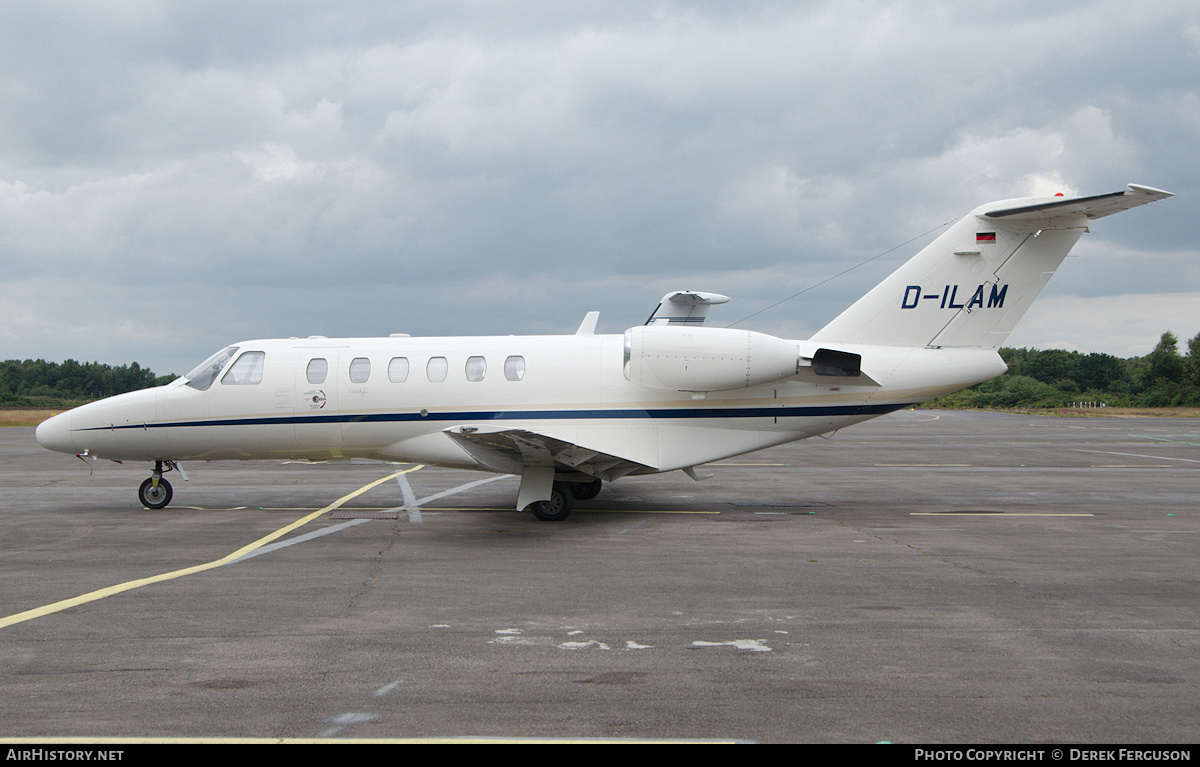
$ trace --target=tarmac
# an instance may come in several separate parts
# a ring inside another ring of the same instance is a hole
[[[41,450],[26,427],[0,431],[0,740],[66,738],[400,740],[462,739],[653,740],[825,743],[1068,743],[1191,744],[1200,740],[1200,419],[1062,418],[993,413],[916,410],[895,413],[839,433],[712,464],[697,483],[680,472],[618,480],[564,522],[546,523],[513,511],[518,479],[411,465],[264,461],[184,464],[189,482],[172,475],[174,502],[161,512],[142,509],[135,492],[150,466],[86,461]]]

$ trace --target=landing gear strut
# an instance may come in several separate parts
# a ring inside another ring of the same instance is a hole
[[[165,507],[170,503],[173,493],[170,483],[162,477],[164,471],[179,470],[182,476],[182,471],[174,461],[156,460],[152,476],[144,481],[139,488],[138,495],[140,501],[146,508],[158,510]]]

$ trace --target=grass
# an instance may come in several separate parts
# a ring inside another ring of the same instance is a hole
[[[65,408],[0,408],[0,427],[34,427],[50,417],[59,413],[64,412]]]

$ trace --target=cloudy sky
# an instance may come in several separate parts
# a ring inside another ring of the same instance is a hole
[[[324,335],[572,333],[587,310],[601,310],[600,332],[618,333],[644,320],[663,293],[676,289],[710,290],[734,297],[709,315],[714,325],[730,324],[936,228],[986,201],[1044,193],[1105,194],[1135,182],[1174,191],[1178,197],[1097,222],[1010,339],[1010,345],[1145,355],[1167,328],[1186,340],[1200,329],[1200,5],[1193,0],[1054,2],[751,2],[358,0],[354,3],[4,0],[0,12],[0,357],[146,364],[158,373],[182,373],[224,344],[248,338]],[[741,323],[742,327],[799,338],[814,332],[931,238],[931,234]]]

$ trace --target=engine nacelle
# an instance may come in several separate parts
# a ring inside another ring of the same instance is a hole
[[[647,325],[631,328],[625,332],[624,375],[632,383],[653,388],[698,392],[729,390],[767,384],[794,376],[800,365],[798,343],[757,332],[724,328],[683,327],[668,325]]]

